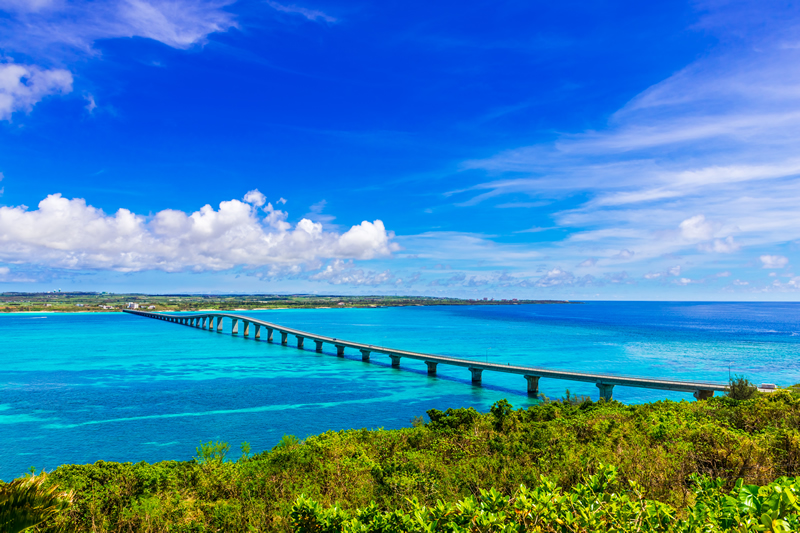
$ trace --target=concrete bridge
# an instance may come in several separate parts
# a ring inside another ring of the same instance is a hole
[[[506,365],[403,350],[345,340],[307,332],[238,314],[215,312],[168,314],[131,310],[123,311],[141,316],[221,333],[226,319],[231,322],[231,334],[260,339],[264,331],[267,342],[274,342],[278,334],[282,345],[288,345],[292,336],[298,349],[304,349],[306,341],[315,343],[316,352],[322,352],[324,344],[334,345],[339,357],[343,357],[347,348],[361,352],[362,361],[369,362],[372,354],[389,356],[392,367],[399,367],[402,358],[424,361],[429,375],[435,375],[439,364],[462,367],[470,370],[472,383],[480,385],[483,371],[493,371],[521,375],[526,379],[528,394],[538,396],[540,378],[596,383],[602,399],[611,400],[613,388],[618,385],[632,387],[693,393],[695,399],[702,400],[712,397],[715,391],[725,391],[728,383],[657,379],[596,373],[566,371],[542,368]]]

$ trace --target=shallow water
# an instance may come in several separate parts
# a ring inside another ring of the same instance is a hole
[[[484,411],[496,400],[506,397],[514,406],[530,406],[523,377],[484,372],[482,387],[471,386],[468,369],[440,366],[437,378],[428,377],[423,362],[403,360],[402,369],[391,369],[389,358],[375,353],[367,365],[353,349],[342,360],[328,344],[323,354],[315,354],[313,342],[304,350],[206,331],[126,314],[0,314],[0,450],[0,479],[10,480],[33,466],[49,470],[65,463],[190,459],[201,441],[250,442],[254,452],[272,447],[285,433],[303,437],[328,430],[409,426],[411,418],[433,408],[472,406]],[[593,302],[573,305],[544,305],[295,310],[244,312],[283,325],[340,338],[398,348],[512,364],[668,378],[727,381],[729,372],[745,374],[751,381],[789,385],[800,381],[800,303],[677,303]],[[614,398],[629,403],[668,399],[693,401],[691,394],[615,387]],[[551,398],[563,396],[565,389],[598,398],[595,385],[542,379],[539,390]]]

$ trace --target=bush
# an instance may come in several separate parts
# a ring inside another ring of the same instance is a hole
[[[483,492],[503,494],[505,510],[517,505],[522,484],[530,494],[546,490],[565,498],[590,498],[586,488],[605,483],[602,495],[594,489],[601,506],[607,505],[608,518],[634,504],[658,511],[665,504],[677,519],[688,520],[688,513],[723,513],[727,496],[744,487],[760,487],[759,495],[783,476],[800,476],[800,396],[784,389],[743,402],[724,395],[700,402],[660,402],[627,406],[617,402],[551,402],[516,410],[507,402],[497,402],[490,413],[482,414],[473,409],[430,410],[428,424],[396,430],[367,430],[331,431],[302,440],[287,435],[274,449],[232,461],[224,461],[225,443],[211,443],[197,454],[209,460],[146,464],[98,462],[92,465],[64,465],[47,476],[46,484],[75,490],[74,505],[66,512],[48,521],[48,527],[65,526],[72,531],[224,531],[228,533],[291,530],[291,512],[301,495],[326,512],[336,506],[340,517],[373,516],[397,525],[423,507],[434,510],[442,501],[448,512],[469,500],[479,507],[487,501]],[[612,477],[603,465],[615,465]],[[576,510],[594,500],[575,503]],[[703,500],[701,488],[711,495]]]
[[[644,498],[640,487],[635,482],[626,486],[620,482],[617,469],[612,466],[601,466],[598,472],[566,491],[544,476],[533,490],[522,485],[510,498],[494,490],[481,490],[478,497],[469,497],[454,503],[439,502],[428,507],[413,499],[408,510],[381,511],[374,505],[349,513],[337,507],[326,508],[302,496],[298,498],[291,512],[291,526],[296,533],[338,532],[345,533],[384,533],[477,532],[481,531],[524,532],[580,532],[613,531],[621,533],[647,531],[693,532],[752,531],[788,532],[800,530],[800,479],[782,478],[764,487],[746,485],[739,481],[729,495],[722,491],[723,482],[695,477],[695,501],[682,513],[666,504]]]
[[[758,394],[758,388],[743,376],[737,375],[730,378],[729,385],[726,394],[730,397],[736,400],[750,400]]]

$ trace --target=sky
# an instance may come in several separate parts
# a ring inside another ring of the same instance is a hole
[[[260,293],[399,294],[485,298],[669,300],[798,300],[800,283],[800,6],[792,2],[486,1],[456,2],[209,0],[0,0],[0,292],[52,290],[163,293]]]

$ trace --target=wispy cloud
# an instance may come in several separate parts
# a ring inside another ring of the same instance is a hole
[[[267,4],[275,10],[286,13],[297,14],[304,17],[309,20],[313,21],[320,20],[329,23],[333,23],[337,22],[337,19],[321,11],[298,6],[293,4],[289,5],[285,5],[274,1],[268,1]]]
[[[508,195],[528,195],[530,204],[566,197],[580,190],[586,198],[573,207],[549,213],[558,227],[566,230],[564,239],[539,250],[578,263],[588,255],[599,258],[598,266],[611,259],[631,261],[645,275],[651,263],[672,253],[691,256],[696,267],[710,266],[722,254],[733,257],[774,255],[778,248],[800,237],[800,162],[795,148],[800,144],[800,47],[786,45],[798,42],[792,29],[800,19],[795,13],[760,15],[764,25],[753,25],[739,3],[704,3],[703,29],[717,33],[721,43],[715,50],[663,81],[643,91],[611,116],[603,129],[561,135],[557,141],[509,149],[487,159],[465,161],[464,169],[482,170],[492,179],[448,193],[455,205],[466,207],[499,200]],[[636,252],[624,258],[618,250]]]
[[[132,37],[142,37],[156,40],[174,48],[185,49],[204,42],[209,34],[228,30],[235,25],[233,15],[223,9],[233,0],[113,0],[104,2],[78,1],[72,2],[43,1],[36,3],[37,9],[21,9],[22,2],[5,3],[0,9],[8,14],[1,23],[5,33],[0,42],[5,49],[23,52],[33,56],[48,56],[63,53],[64,49],[93,53],[94,43],[101,39]]]
[[[226,31],[235,25],[233,15],[222,9],[234,0],[116,0],[96,2],[81,0],[70,2],[51,0],[13,0],[0,3],[0,48],[7,54],[20,54],[31,59],[28,64],[9,62],[0,65],[0,120],[9,119],[15,111],[27,112],[44,97],[57,94],[65,94],[72,91],[73,75],[68,69],[45,67],[40,65],[64,64],[89,55],[99,55],[94,43],[102,39],[141,37],[155,40],[173,48],[184,49],[203,44],[211,33]],[[88,95],[86,109],[91,113],[96,107],[93,95]]]

